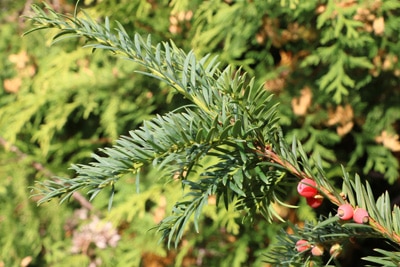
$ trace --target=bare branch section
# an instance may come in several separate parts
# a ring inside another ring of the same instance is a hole
[[[30,158],[31,157],[27,154],[23,152],[16,146],[11,144],[4,139],[5,138],[0,137],[0,145],[4,148],[12,152],[17,155],[18,159],[18,160],[22,160],[26,158]],[[51,178],[55,176],[51,171],[46,168],[43,164],[33,160],[31,160],[31,165],[36,171],[40,172],[46,177]],[[74,192],[71,197],[78,202],[81,206],[89,210],[93,210],[93,205],[83,196],[78,192]]]

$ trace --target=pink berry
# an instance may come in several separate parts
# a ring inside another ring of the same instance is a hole
[[[307,203],[310,207],[314,208],[318,208],[322,203],[323,201],[323,197],[319,195],[317,195],[314,197],[306,198]]]
[[[314,180],[306,178],[301,180],[298,185],[297,190],[299,194],[300,195],[307,198],[312,197],[314,197],[318,192],[318,190],[316,188],[316,183]]]
[[[324,252],[324,248],[320,245],[315,245],[317,246],[314,246],[311,250],[312,255],[315,256],[322,256]]]
[[[311,246],[307,240],[301,239],[296,242],[296,249],[298,252],[302,252],[308,250]]]
[[[343,220],[348,220],[352,218],[353,216],[353,207],[349,204],[342,204],[338,209],[338,216]]]
[[[353,220],[357,223],[361,224],[366,223],[368,223],[369,219],[369,215],[367,211],[365,209],[361,208],[356,208],[353,215]]]

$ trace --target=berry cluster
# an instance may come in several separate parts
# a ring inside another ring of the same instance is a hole
[[[302,239],[296,242],[296,250],[299,252],[307,251],[307,250],[311,249],[311,254],[314,256],[319,256],[323,255],[324,251],[324,250],[323,246],[318,244],[316,245],[312,244],[306,240]]]
[[[323,200],[323,196],[319,195],[316,187],[317,185],[315,181],[311,179],[307,178],[305,178],[300,181],[298,185],[297,190],[299,194],[300,195],[306,198],[307,203],[310,207],[315,208],[319,207],[322,204]]]
[[[318,192],[317,185],[315,181],[311,179],[305,178],[300,181],[297,187],[297,190],[300,195],[306,198],[307,204],[313,208],[317,208],[321,205],[323,201],[323,197]],[[351,204],[341,204],[338,209],[338,215],[340,219],[344,220],[348,220],[353,219],[354,222],[361,224],[368,223],[369,219],[369,213],[364,209],[358,207],[354,209]]]
[[[353,221],[360,224],[367,223],[368,223],[369,219],[369,215],[367,211],[365,209],[357,207],[356,209],[352,209],[354,208],[349,204],[342,204],[338,209],[337,215],[338,215],[340,219],[344,220],[348,220],[353,219]]]
[[[317,208],[321,205],[323,200],[323,196],[318,193],[317,185],[315,181],[309,178],[305,178],[300,181],[297,187],[297,190],[300,195],[306,198],[307,204],[313,208]],[[348,220],[353,219],[354,222],[361,224],[368,223],[369,219],[369,214],[365,209],[358,207],[354,209],[351,204],[346,203],[339,206],[337,213],[338,217],[342,220]],[[295,249],[299,252],[303,252],[310,251],[313,256],[322,256],[324,253],[324,247],[320,244],[313,244],[313,243],[303,239],[299,239],[296,243]],[[335,258],[340,254],[342,248],[339,244],[335,244],[331,246],[330,251],[331,256]]]
[[[320,244],[313,244],[306,240],[302,239],[301,239],[296,242],[296,250],[301,253],[310,250],[311,254],[314,256],[322,256],[324,253],[324,247]],[[340,244],[336,243],[331,246],[331,247],[329,251],[330,255],[334,258],[337,258],[339,254],[340,254],[342,250],[342,246]]]

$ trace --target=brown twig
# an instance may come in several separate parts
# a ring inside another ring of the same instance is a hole
[[[308,175],[304,172],[298,169],[289,162],[281,157],[273,151],[270,147],[267,147],[262,150],[258,149],[256,152],[267,160],[271,161],[281,166],[288,171],[300,179],[308,178],[314,180],[314,178]],[[369,225],[378,232],[383,234],[383,235],[400,244],[400,236],[397,234],[389,231],[382,225],[373,218],[369,217]],[[317,189],[321,192],[329,199],[329,201],[337,206],[343,205],[343,199],[339,199],[335,194],[328,189],[320,185]]]
[[[271,149],[267,147],[262,151],[258,151],[259,154],[261,152],[262,155],[268,159],[281,166],[300,179],[308,178],[309,179],[315,180],[314,178],[308,175],[304,172],[300,170],[299,170],[289,162],[287,160],[283,159]],[[317,189],[322,193],[334,204],[338,206],[342,203],[341,199],[340,199],[334,194],[327,189],[321,186]]]
[[[23,152],[16,146],[11,144],[4,139],[4,138],[0,137],[0,145],[4,147],[6,149],[16,154],[19,160],[25,159],[29,156]],[[81,206],[89,210],[93,210],[93,205],[83,196],[79,193],[75,191],[72,195],[73,199],[79,202]],[[32,160],[31,165],[35,170],[44,174],[44,176],[45,176],[50,178],[55,176],[53,173],[46,168],[40,163],[36,161]]]
[[[394,233],[390,233],[384,226],[380,224],[374,219],[370,217],[369,218],[369,225],[373,228],[378,232],[379,232],[385,236],[386,236],[397,243],[400,244],[400,236],[397,234],[393,232]]]

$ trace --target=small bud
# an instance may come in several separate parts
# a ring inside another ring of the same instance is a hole
[[[315,256],[322,256],[324,252],[324,248],[320,245],[315,245],[317,246],[314,246],[311,250],[312,255]]]
[[[342,250],[342,246],[340,244],[336,243],[337,244],[332,245],[330,249],[330,251],[329,251],[331,256],[336,259],[340,254]]]
[[[306,178],[301,180],[298,185],[297,190],[299,194],[300,195],[307,198],[312,197],[314,197],[318,192],[319,191],[315,188],[316,186],[316,182],[311,179]]]
[[[308,198],[306,198],[307,203],[310,207],[314,208],[318,208],[320,205],[321,207],[321,205],[323,201],[323,197],[320,195],[316,195],[316,196]]]
[[[340,206],[339,206],[337,215],[343,220],[348,220],[352,218],[353,216],[353,207],[349,204],[344,204]]]
[[[366,223],[368,223],[369,219],[369,215],[367,211],[365,209],[361,208],[356,208],[353,215],[353,220],[357,223],[361,224]]]
[[[302,252],[307,250],[311,248],[311,246],[307,240],[301,239],[296,242],[296,249],[298,252]]]

